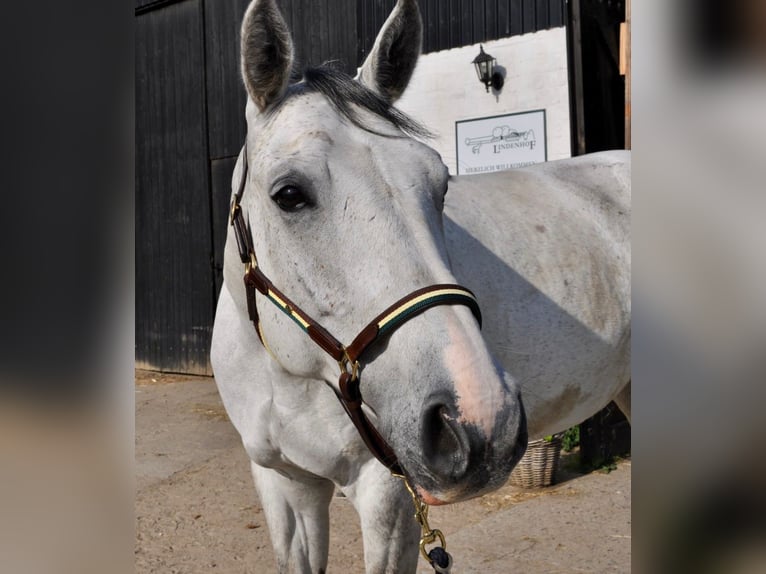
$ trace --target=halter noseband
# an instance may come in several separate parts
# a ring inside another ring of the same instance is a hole
[[[481,326],[481,313],[475,297],[472,292],[462,286],[451,284],[438,284],[416,290],[390,306],[359,332],[350,345],[345,346],[326,329],[307,314],[289,298],[276,288],[261,270],[258,264],[249,227],[245,222],[241,202],[245,190],[248,171],[247,149],[245,144],[243,151],[244,164],[238,190],[233,198],[231,208],[231,223],[233,227],[241,260],[245,267],[244,279],[249,317],[252,321],[260,342],[267,348],[260,326],[255,297],[256,290],[265,296],[296,323],[320,348],[337,361],[340,369],[338,398],[368,448],[377,459],[395,475],[404,477],[404,473],[393,450],[383,438],[362,410],[363,401],[360,388],[361,359],[367,349],[376,342],[389,336],[406,322],[428,309],[438,305],[464,305],[469,307]]]

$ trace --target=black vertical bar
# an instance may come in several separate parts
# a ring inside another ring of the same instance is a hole
[[[343,25],[338,42],[340,49],[339,55],[342,53],[343,69],[352,76],[356,74],[357,64],[357,55],[358,29],[356,25],[357,17],[358,4],[356,0],[343,0],[340,4],[339,9],[342,14],[342,19]]]
[[[441,25],[439,17],[440,5],[439,7],[440,2],[437,0],[428,0],[429,8],[428,7],[429,18],[429,24],[432,24],[432,32],[430,42],[430,47],[429,52],[434,52],[440,50],[440,45]]]
[[[511,35],[510,22],[510,5],[509,0],[499,0],[497,6],[497,31],[498,37],[507,37]]]
[[[484,12],[485,30],[484,37],[487,41],[499,38],[498,29],[498,0],[485,0],[485,14]],[[501,4],[504,0],[500,0]]]
[[[570,108],[571,140],[572,156],[583,155],[586,150],[584,116],[582,46],[581,29],[581,0],[568,0],[567,27],[569,81],[570,89]]]
[[[336,11],[336,0],[323,0],[322,18],[323,40],[323,55],[322,62],[338,58],[338,52],[334,50],[335,44],[333,41],[333,37],[341,27],[341,21]]]
[[[432,52],[438,50],[438,9],[436,0],[430,0],[421,3],[421,15],[423,19],[424,28],[423,49],[423,53]]]
[[[535,8],[536,0],[523,0],[523,20],[522,25],[524,34],[534,32],[536,23]]]
[[[474,0],[473,5],[473,43],[484,41],[486,37],[485,12],[484,6],[486,2],[483,0]]]
[[[292,18],[292,21],[290,29],[294,45],[294,50],[297,50],[297,41],[298,43],[297,35],[302,34],[302,13],[299,0],[291,0],[290,5],[290,10]],[[299,66],[303,63],[299,61],[293,64]],[[298,59],[296,54],[296,59]]]
[[[443,50],[450,47],[450,2],[442,1],[438,3],[438,11],[439,33],[438,50]]]
[[[536,0],[535,30],[544,30],[550,27],[549,9],[548,0]]]
[[[450,0],[450,25],[449,42],[447,47],[451,48],[456,47],[461,45],[460,39],[461,21],[461,15],[460,11],[461,5],[460,0]]]
[[[510,35],[519,35],[523,33],[523,0],[510,0],[509,11]]]
[[[309,41],[304,50],[304,58],[307,65],[316,65],[320,63],[322,58],[321,41],[322,28],[321,23],[322,17],[322,0],[308,0],[309,8],[308,15],[303,24],[304,32]]]
[[[215,244],[214,229],[215,229],[211,165],[210,161],[211,153],[207,90],[207,45],[205,1],[201,0],[199,4],[199,19],[201,43],[201,57],[204,63],[201,68],[202,80],[202,102],[205,131],[204,146],[204,153],[207,160],[205,163],[208,206],[209,241],[210,283],[211,297],[210,302],[211,306],[210,313],[214,319],[218,294],[214,261],[215,255]]]
[[[559,27],[565,24],[564,16],[563,15],[565,0],[549,0],[549,9],[550,27]]]
[[[356,18],[356,28],[357,32],[356,37],[356,66],[359,67],[363,61],[366,54],[365,44],[366,34],[365,25],[368,19],[367,12],[368,8],[368,4],[367,0],[361,0],[358,4]]]
[[[328,22],[327,29],[326,52],[328,55],[325,60],[337,61],[341,59],[340,36],[341,33],[350,33],[345,29],[344,22],[344,17],[341,13],[339,4],[340,0],[325,0],[325,18]]]
[[[461,0],[461,28],[460,45],[469,45],[474,43],[473,30],[473,16],[471,0]]]

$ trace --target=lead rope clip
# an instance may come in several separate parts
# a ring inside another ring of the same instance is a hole
[[[415,518],[421,528],[421,536],[419,544],[419,548],[422,556],[432,567],[434,571],[440,574],[450,574],[453,563],[452,557],[446,550],[446,541],[442,532],[438,529],[432,529],[428,522],[428,514],[429,506],[421,500],[409,483],[406,477],[402,477],[403,481],[412,499],[415,510]],[[427,546],[435,543],[439,543],[428,551]]]

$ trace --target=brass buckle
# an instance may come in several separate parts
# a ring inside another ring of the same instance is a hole
[[[353,380],[358,379],[360,365],[359,361],[352,361],[348,355],[347,351],[344,347],[343,353],[343,357],[338,360],[338,365],[342,374],[350,374]]]

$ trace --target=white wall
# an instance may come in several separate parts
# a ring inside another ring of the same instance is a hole
[[[505,83],[500,93],[487,93],[483,84],[479,82],[472,62],[479,52],[479,44],[422,55],[419,60],[411,82],[397,106],[423,123],[438,136],[430,143],[441,155],[451,174],[456,174],[455,121],[540,109],[546,109],[548,161],[571,156],[569,100],[565,27],[562,27],[483,43],[484,50],[497,59],[497,66],[505,67]]]

